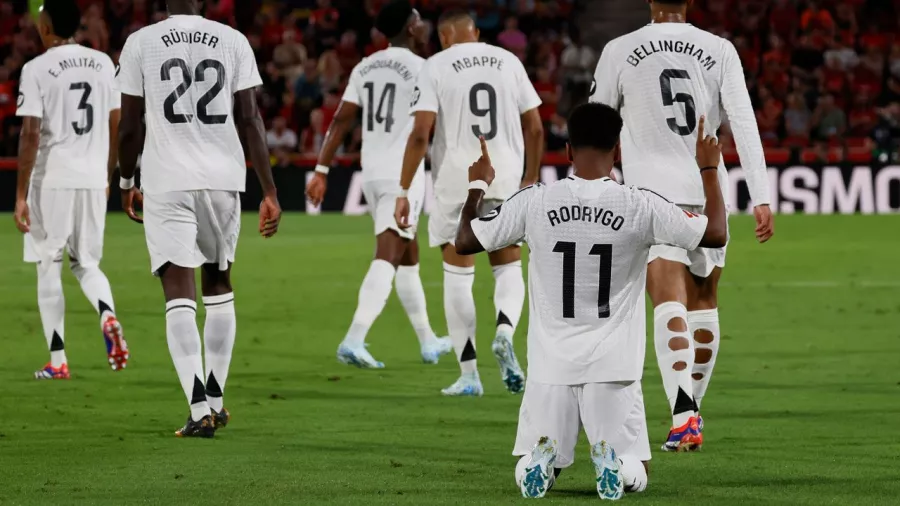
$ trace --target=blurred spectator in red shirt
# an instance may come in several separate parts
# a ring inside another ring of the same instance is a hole
[[[12,2],[5,0],[0,3],[0,47],[5,46],[11,42],[13,36],[16,32],[15,28],[18,24],[19,18],[15,15]]]
[[[235,0],[206,0],[205,4],[206,8],[206,18],[225,24],[233,26],[235,21],[234,16]]]
[[[309,156],[313,156],[317,155],[321,148],[326,130],[323,121],[323,113],[321,109],[315,109],[310,114],[310,123],[308,127],[302,131],[300,142],[300,150],[302,154]]]
[[[764,102],[763,106],[756,114],[758,124],[761,138],[766,144],[776,144],[779,137],[779,131],[781,124],[781,119],[782,107],[772,96]]]
[[[739,35],[733,39],[734,46],[738,54],[744,69],[749,74],[754,76],[758,74],[760,69],[759,60],[759,53],[749,45],[748,40],[745,36]]]
[[[16,83],[10,79],[10,71],[5,67],[0,67],[0,125],[3,125],[5,120],[15,116],[17,105]]]
[[[783,98],[787,93],[790,87],[790,79],[785,66],[775,59],[766,61],[762,74],[759,79],[759,82],[767,87],[778,97]]]
[[[866,30],[859,38],[859,45],[863,50],[872,47],[882,50],[886,50],[889,42],[889,37],[884,33],[879,30],[878,23],[875,21],[870,21],[866,26]]]
[[[789,52],[785,47],[784,41],[778,34],[771,34],[769,37],[769,50],[763,54],[763,62],[775,61],[779,63],[783,68],[787,68],[790,64],[791,56]]]
[[[801,16],[800,21],[801,28],[805,31],[809,31],[819,29],[829,33],[833,30],[835,25],[834,20],[830,12],[826,9],[821,9],[819,5],[816,1],[810,1],[806,9]]]
[[[849,134],[854,137],[867,137],[878,124],[878,116],[871,99],[869,95],[863,93],[855,95],[848,119],[849,125]]]
[[[849,75],[843,68],[840,60],[836,55],[831,55],[825,62],[825,66],[819,71],[820,75],[820,87],[823,92],[832,94],[842,97],[847,89]]]
[[[835,22],[837,29],[837,36],[843,44],[854,45],[859,31],[855,11],[849,3],[839,3],[836,7],[836,18]]]
[[[506,18],[505,25],[505,29],[498,35],[497,39],[500,45],[514,54],[522,61],[525,60],[528,42],[528,40],[524,33],[518,27],[518,18],[514,16]]]
[[[385,49],[389,47],[389,43],[386,37],[379,31],[375,28],[372,28],[370,34],[371,42],[365,46],[365,56],[369,56],[378,51]]]
[[[320,109],[322,113],[323,131],[327,131],[335,116],[337,109],[340,104],[341,98],[337,89],[326,90],[326,91],[322,106]]]
[[[349,30],[344,32],[336,49],[341,67],[349,73],[353,68],[361,59],[357,45],[357,37],[356,32]]]
[[[560,92],[559,85],[552,80],[552,76],[548,69],[544,68],[538,68],[536,74],[537,79],[534,83],[534,87],[541,99],[542,103],[538,110],[542,120],[545,122],[549,121],[557,112],[557,107],[560,97]]]
[[[771,29],[784,40],[792,40],[794,32],[798,24],[799,18],[796,5],[790,0],[776,0],[770,12],[769,21]]]
[[[335,23],[339,17],[339,11],[331,6],[331,0],[317,0],[318,8],[313,11],[308,22],[313,25],[322,24],[328,24]]]

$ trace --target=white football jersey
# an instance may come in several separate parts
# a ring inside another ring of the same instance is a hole
[[[119,88],[123,94],[145,97],[146,135],[141,167],[142,190],[150,194],[173,191],[206,190],[243,191],[245,187],[246,161],[234,122],[233,111],[234,93],[262,84],[253,52],[245,36],[232,28],[199,16],[175,15],[163,21],[146,27],[129,36],[120,56]]]
[[[420,72],[410,112],[428,111],[437,113],[435,133],[431,161],[436,193],[441,193],[449,201],[465,202],[467,196],[468,178],[468,167],[481,156],[479,136],[485,136],[497,176],[485,197],[489,199],[506,199],[519,188],[524,170],[524,143],[521,122],[521,114],[539,106],[541,101],[519,59],[507,50],[484,43],[462,43],[450,47],[429,58]]]
[[[473,231],[487,251],[494,251],[523,240],[529,245],[529,293],[530,315],[528,334],[528,378],[540,383],[561,385],[638,380],[642,377],[645,345],[645,312],[644,295],[647,259],[650,245],[667,244],[690,250],[697,247],[706,229],[707,217],[686,212],[650,191],[621,185],[607,178],[590,181],[571,176],[548,186],[539,184],[523,189],[494,211],[472,222]]]
[[[618,38],[607,44],[597,66],[590,101],[603,103],[619,109],[624,121],[621,140],[624,183],[652,189],[678,204],[703,206],[705,201],[702,182],[695,160],[697,127],[700,116],[706,115],[706,135],[715,135],[727,113],[754,205],[768,204],[770,200],[764,153],[739,57],[731,42],[686,23],[656,23]],[[720,162],[720,177],[723,189],[728,188],[724,181],[727,176],[724,163]]]
[[[30,116],[42,119],[39,149],[31,180],[31,184],[45,188],[88,189],[105,189],[108,185],[108,165],[110,142],[109,118],[111,110],[120,109],[120,96],[115,85],[115,66],[106,54],[75,44],[67,44],[52,48],[26,64],[22,70],[18,99],[17,116]]]
[[[364,59],[353,69],[342,100],[362,107],[362,142],[361,161],[363,180],[388,180],[399,181],[402,170],[402,163],[406,144],[413,125],[413,118],[408,114],[418,74],[425,60],[406,48],[391,47],[375,53]],[[424,170],[424,160],[419,169]]]

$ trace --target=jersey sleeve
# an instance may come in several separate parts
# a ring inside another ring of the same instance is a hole
[[[766,162],[755,115],[746,85],[744,73],[740,59],[732,43],[724,40],[725,51],[721,92],[721,104],[730,122],[731,128],[752,201],[754,205],[770,204],[769,185]]]
[[[651,191],[645,190],[636,190],[647,209],[649,218],[649,225],[648,229],[649,241],[651,245],[662,244],[675,246],[688,250],[693,250],[697,248],[707,228],[708,217],[688,212],[669,202]]]
[[[236,92],[251,88],[254,88],[262,85],[262,80],[258,70],[256,59],[252,49],[246,37],[242,34],[235,32],[238,38],[236,63],[237,67],[234,70],[234,74],[233,91]]]
[[[116,65],[113,65],[111,58],[109,61],[110,65],[112,78],[111,77],[110,96],[110,110],[113,111],[121,108],[121,94],[119,90],[119,86],[117,81],[120,68]]]
[[[361,101],[358,87],[359,79],[357,70],[361,64],[358,64],[351,73],[346,88],[342,97],[342,101],[352,103],[361,107]]]
[[[529,207],[540,191],[540,185],[531,185],[514,194],[500,206],[484,216],[472,221],[472,229],[479,242],[486,251],[495,251],[522,241],[526,233],[526,223]]]
[[[437,81],[437,76],[433,75],[431,59],[425,61],[418,75],[410,106],[410,116],[421,111],[438,113],[439,107]]]
[[[128,95],[142,97],[144,96],[144,86],[141,61],[139,36],[133,33],[126,41],[119,58],[119,64],[116,78],[118,91]]]
[[[43,118],[43,101],[38,79],[34,65],[30,64],[26,64],[22,69],[17,100],[17,108],[16,115],[21,117],[24,116]]]
[[[523,114],[528,111],[538,107],[543,103],[529,78],[526,70],[520,61],[516,57],[515,62],[517,66],[516,76],[518,89],[519,89],[518,100],[519,113]]]
[[[605,46],[596,67],[590,92],[589,101],[593,103],[600,103],[605,104],[618,110],[621,104],[621,95],[619,87],[619,72],[617,68],[615,54],[615,44],[613,40]]]

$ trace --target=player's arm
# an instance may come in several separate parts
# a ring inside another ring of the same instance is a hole
[[[408,138],[403,158],[400,185],[401,193],[396,202],[395,211],[395,219],[400,229],[406,229],[410,227],[408,219],[409,213],[409,202],[406,196],[418,169],[427,152],[429,137],[436,120],[439,107],[437,90],[438,85],[430,69],[430,60],[426,60],[419,73],[410,108],[410,114],[414,116],[413,128]]]
[[[121,108],[117,108],[110,111],[109,120],[109,130],[110,134],[109,141],[108,170],[108,176],[107,180],[110,185],[112,185],[112,178],[118,163],[118,135],[121,116]],[[108,198],[109,189],[106,193]]]
[[[280,219],[281,210],[277,197],[277,192],[272,172],[266,139],[265,126],[257,105],[255,93],[255,88],[246,88],[235,93],[235,122],[246,140],[252,167],[256,174],[262,189],[263,195],[260,211],[260,233],[265,237],[271,237],[276,233]]]
[[[494,170],[491,163],[486,142],[482,136],[481,141],[482,156],[469,169],[469,193],[461,214],[455,245],[456,251],[464,256],[486,251],[495,251],[519,242],[525,237],[526,217],[530,199],[536,186],[527,187],[515,194],[502,205],[483,217],[478,217],[478,211],[485,193],[494,178]]]
[[[730,42],[725,41],[725,51],[721,97],[721,102],[729,120],[739,155],[741,164],[754,206],[754,213],[757,224],[755,233],[759,242],[765,242],[771,238],[774,233],[774,220],[769,205],[770,201],[767,165],[755,115],[746,85],[743,69],[735,48]]]
[[[542,104],[542,100],[533,86],[523,65],[516,58],[516,77],[518,89],[518,106],[522,124],[525,149],[525,171],[521,186],[523,188],[538,183],[540,176],[540,170],[545,143],[543,124],[537,108]]]
[[[705,117],[701,116],[698,127],[698,136],[696,150],[697,163],[700,169],[705,199],[705,215],[708,220],[704,234],[699,245],[708,248],[720,248],[725,246],[727,242],[727,218],[726,207],[719,182],[718,171],[718,165],[721,158],[721,149],[716,138],[705,135]]]
[[[42,119],[34,116],[24,116],[19,142],[17,185],[16,189],[15,220],[17,228],[23,233],[30,232],[30,217],[27,202],[27,194],[31,176],[37,156],[40,139],[40,134]]]
[[[130,219],[139,223],[144,220],[135,212],[135,204],[142,204],[142,195],[134,185],[137,163],[144,141],[145,132],[142,118],[145,102],[143,96],[137,96],[123,93],[121,97],[121,104],[120,119],[118,129],[118,153],[120,173],[120,188],[122,192],[123,208]]]
[[[357,103],[347,101],[345,93],[345,99],[341,101],[334,118],[328,129],[321,149],[318,158],[314,176],[307,185],[306,194],[309,201],[316,206],[322,204],[327,187],[327,176],[333,161],[336,152],[355,122],[360,109]]]

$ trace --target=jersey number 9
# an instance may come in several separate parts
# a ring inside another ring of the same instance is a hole
[[[685,117],[687,125],[685,126],[679,125],[676,118],[672,117],[666,119],[667,125],[672,132],[682,136],[686,136],[692,134],[696,128],[697,120],[694,100],[690,93],[680,92],[673,95],[671,83],[671,79],[683,79],[690,80],[690,77],[686,70],[666,69],[659,75],[659,80],[663,105],[666,106],[673,106],[675,102],[679,102],[683,104]]]
[[[483,131],[481,125],[471,125],[472,131],[477,138],[483,136],[486,140],[490,140],[496,137],[497,133],[497,98],[495,88],[487,83],[477,83],[470,89],[469,98],[470,111],[476,116],[482,118],[489,115],[489,130]],[[479,107],[479,92],[485,92],[487,99],[487,108]]]
[[[160,77],[162,81],[168,81],[172,79],[171,72],[174,68],[180,69],[183,81],[176,88],[164,101],[164,116],[169,123],[176,124],[192,122],[193,114],[175,113],[175,104],[188,90],[194,81],[201,82],[206,81],[206,71],[212,68],[216,73],[216,79],[212,86],[198,101],[196,106],[197,116],[201,123],[208,124],[224,124],[228,118],[227,114],[219,115],[210,114],[207,109],[210,104],[225,87],[225,70],[223,64],[217,60],[207,59],[200,62],[197,66],[193,74],[189,70],[185,61],[179,58],[173,58],[164,62],[160,70]]]

